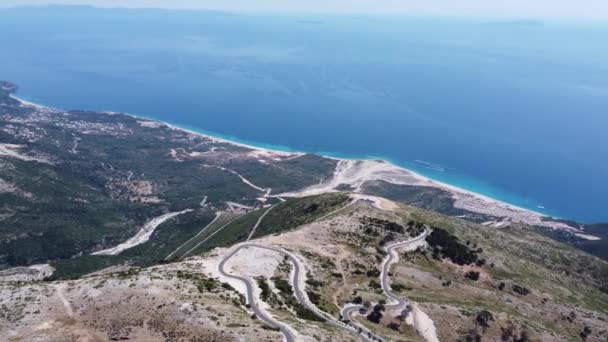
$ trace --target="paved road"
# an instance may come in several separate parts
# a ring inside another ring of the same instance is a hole
[[[294,288],[294,294],[298,302],[303,305],[318,317],[324,319],[325,323],[359,337],[365,342],[369,342],[373,340],[382,341],[377,336],[370,331],[351,322],[347,323],[341,322],[330,315],[320,310],[313,304],[309,300],[301,281],[304,268],[299,259],[286,250],[274,247],[248,243],[238,247],[222,259],[218,266],[220,273],[224,276],[238,280],[244,283],[247,289],[247,297],[251,308],[258,317],[271,326],[280,329],[284,336],[286,341],[290,342],[294,341],[294,337],[287,327],[263,312],[258,307],[253,294],[253,285],[249,278],[229,274],[224,269],[225,263],[243,248],[257,248],[269,250],[285,255],[294,266],[292,283]],[[357,203],[358,199],[354,199],[344,206],[333,211],[316,220],[320,221]],[[252,237],[257,227],[269,211],[275,207],[270,208],[261,216],[248,237],[247,241]],[[359,309],[357,308],[347,308],[346,316],[342,311],[342,317],[346,318],[350,317],[350,311]]]
[[[394,243],[386,247],[387,255],[383,261],[381,274],[380,276],[382,289],[385,295],[391,299],[394,302],[386,305],[385,308],[390,309],[394,309],[405,308],[409,302],[409,301],[394,294],[390,288],[388,272],[389,274],[390,267],[396,258],[396,249],[418,242],[423,239],[428,235],[428,230],[425,230],[422,234],[412,239],[405,241]],[[341,309],[341,314],[344,320],[348,322],[348,324],[361,330],[363,334],[367,334],[372,339],[378,341],[382,341],[382,339],[372,332],[361,325],[355,323],[351,320],[350,316],[353,312],[357,312],[365,306],[349,304]]]
[[[386,308],[391,309],[397,309],[401,307],[404,307],[410,302],[405,299],[396,295],[392,291],[390,287],[389,281],[390,279],[388,275],[391,265],[395,260],[397,256],[396,249],[418,242],[423,239],[425,239],[429,232],[425,229],[423,233],[417,237],[409,240],[392,244],[386,247],[387,255],[383,262],[382,267],[381,276],[380,274],[382,287],[384,294],[395,302],[392,304],[385,305]]]
[[[245,245],[241,245],[221,260],[218,266],[219,271],[223,276],[241,281],[246,285],[248,304],[256,316],[270,326],[279,329],[284,336],[284,340],[287,342],[295,342],[295,338],[291,332],[285,326],[268,315],[264,311],[259,309],[257,302],[255,301],[254,290],[253,291],[254,285],[249,278],[235,275],[233,275],[225,271],[224,267],[226,262],[232,257],[238,253],[241,249],[252,246],[257,246],[256,245]]]
[[[249,278],[245,277],[237,276],[227,273],[224,268],[226,262],[244,248],[258,248],[273,251],[287,256],[290,261],[294,265],[294,269],[292,282],[294,290],[294,294],[298,302],[303,305],[318,317],[324,319],[325,323],[354,335],[358,335],[366,342],[370,341],[365,334],[358,334],[357,329],[337,320],[328,314],[321,311],[310,302],[304,288],[302,286],[302,274],[304,267],[294,255],[287,251],[279,248],[247,243],[238,247],[222,259],[218,266],[220,273],[224,276],[238,280],[246,284],[247,290],[247,297],[251,308],[257,316],[271,326],[280,329],[284,336],[286,341],[290,342],[295,341],[294,337],[287,327],[261,311],[255,301],[253,290],[253,285]]]

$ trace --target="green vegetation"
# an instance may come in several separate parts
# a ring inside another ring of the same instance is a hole
[[[230,164],[230,169],[237,172],[242,175],[253,183],[264,188],[271,188],[274,193],[281,193],[300,189],[328,178],[332,176],[336,166],[336,161],[318,156],[314,155],[302,155],[300,157],[283,161],[276,161],[266,164],[262,164],[254,159],[245,160],[237,159],[233,160]]]
[[[268,209],[260,209],[248,213],[236,218],[232,217],[231,221],[221,224],[214,224],[214,228],[204,234],[207,238],[213,234],[213,236],[199,246],[189,254],[192,255],[203,253],[217,247],[226,247],[246,240],[251,230],[260,217]]]
[[[209,211],[203,210],[199,210],[180,215],[165,222],[158,227],[152,235],[149,241],[126,250],[120,254],[115,256],[101,255],[87,255],[74,258],[56,261],[53,264],[56,270],[51,279],[75,279],[85,274],[90,273],[103,268],[128,262],[132,265],[142,267],[146,267],[164,261],[165,257],[179,246],[189,239],[201,229],[212,221],[215,216]]]
[[[605,260],[608,260],[608,224],[591,224],[584,226],[584,234],[598,237],[600,240],[589,240],[577,236],[571,232],[560,230],[549,230],[536,226],[535,231],[539,233],[550,237],[556,240],[576,247],[591,254],[595,255]]]
[[[529,294],[530,292],[528,289],[522,286],[515,284],[512,287],[513,292],[515,292],[519,294],[524,295],[524,296]]]
[[[479,280],[480,274],[479,272],[475,271],[470,271],[465,274],[465,278],[467,278],[473,281],[475,281]]]
[[[77,111],[49,115],[31,107],[23,107],[8,95],[16,90],[16,86],[2,81],[0,88],[0,142],[22,146],[19,153],[38,157],[49,162],[26,161],[15,158],[2,158],[6,165],[0,171],[0,179],[15,186],[15,192],[0,192],[0,267],[64,261],[79,268],[71,259],[78,255],[86,255],[98,249],[117,245],[134,235],[147,221],[164,213],[199,207],[203,198],[207,198],[207,204],[217,208],[229,201],[252,205],[262,192],[246,184],[235,174],[210,165],[225,167],[240,173],[265,187],[272,187],[275,192],[296,190],[319,182],[332,174],[336,165],[335,160],[309,155],[283,161],[270,161],[266,164],[259,163],[255,158],[233,158],[227,166],[225,158],[193,158],[190,152],[209,152],[212,146],[225,153],[245,153],[250,150],[239,146],[215,142],[205,137],[161,125],[142,125],[140,119],[125,115]],[[92,259],[84,263],[91,265],[113,262]]]
[[[276,277],[271,279],[275,282],[274,283],[276,288],[282,293],[289,296],[289,295],[293,295],[293,289],[292,287],[287,280],[280,278]]]
[[[277,205],[264,219],[255,233],[254,238],[277,233],[293,229],[301,225],[312,222],[344,206],[349,201],[349,197],[345,194],[339,193],[330,193],[319,195],[300,198],[291,198],[284,202]]]
[[[411,290],[411,288],[399,283],[391,283],[390,286],[392,291],[397,292],[397,293],[402,292],[406,290]]]
[[[394,275],[395,279],[390,285],[401,284],[408,287],[406,297],[418,303],[431,303],[459,309],[462,315],[471,318],[462,320],[460,334],[463,339],[479,337],[483,340],[501,340],[502,336],[508,340],[537,340],[541,334],[554,334],[556,340],[581,340],[579,335],[587,325],[592,331],[589,341],[606,337],[594,331],[593,327],[604,323],[608,313],[608,295],[601,290],[608,277],[608,264],[600,259],[539,234],[527,226],[516,224],[504,229],[497,229],[415,208],[407,208],[401,216],[406,220],[424,222],[433,228],[436,233],[429,237],[430,250],[418,250],[405,254],[400,260],[405,267],[413,267],[427,274],[420,280],[413,279],[408,272]],[[593,320],[593,325],[580,319],[581,315]],[[567,315],[571,311],[576,311],[575,319]],[[437,258],[430,257],[434,250]],[[482,266],[483,270],[469,267]],[[442,315],[450,315],[445,310]]]
[[[487,310],[483,310],[478,313],[476,317],[476,321],[480,326],[484,328],[488,328],[490,326],[490,322],[495,320],[494,319],[493,314]]]
[[[202,293],[207,292],[219,292],[224,290],[229,291],[235,292],[235,289],[227,283],[222,283],[215,279],[207,277],[202,274],[179,270],[178,269],[177,274],[177,278],[191,281],[196,287],[198,291]]]
[[[261,295],[260,296],[263,301],[267,301],[269,300],[272,293],[272,292],[268,283],[264,277],[258,277],[257,276],[256,281],[261,291]]]
[[[366,317],[367,320],[374,323],[379,324],[381,319],[382,319],[383,315],[382,313],[385,309],[383,304],[376,304],[373,309],[371,313],[369,313]]]
[[[284,302],[284,304],[293,309],[297,317],[308,320],[313,321],[321,322],[325,322],[326,320],[315,315],[315,313],[311,311],[297,301],[294,295],[293,289],[287,280],[278,277],[271,278],[279,291],[280,295]],[[307,291],[309,298],[313,303],[318,302],[320,298],[319,295],[313,292]],[[264,290],[261,285],[262,291],[262,295],[263,297]]]
[[[364,187],[365,193],[409,204],[417,207],[431,210],[448,215],[479,215],[454,207],[454,199],[449,192],[437,188],[406,185],[398,185],[379,180],[374,181],[368,181],[364,183]]]
[[[326,319],[316,316],[312,311],[308,309],[300,303],[296,303],[293,308],[296,313],[296,315],[300,318],[312,321],[323,322],[327,321],[326,320]]]
[[[457,237],[453,235],[441,228],[433,227],[433,231],[427,236],[426,241],[433,250],[433,258],[439,259],[439,257],[446,258],[459,265],[469,265],[478,261],[478,257],[477,253],[481,252],[481,249],[473,250],[466,245],[459,242]]]
[[[167,255],[167,257],[172,256],[167,260],[171,261],[190,256],[196,253],[197,249],[193,249],[198,245],[201,244],[213,234],[226,225],[234,221],[239,215],[235,214],[223,213],[212,223],[209,223],[209,225],[201,226],[200,231],[196,232],[192,238],[187,240],[187,242],[183,244],[177,249]]]

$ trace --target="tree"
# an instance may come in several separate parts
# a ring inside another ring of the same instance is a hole
[[[383,314],[379,311],[374,310],[366,317],[368,321],[378,324],[381,320],[383,316]]]
[[[375,305],[373,311],[384,311],[385,309],[384,305],[381,303]]]

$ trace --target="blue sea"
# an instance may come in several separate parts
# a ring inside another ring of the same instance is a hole
[[[413,17],[357,17],[353,16],[233,14],[215,12],[48,7],[0,10],[0,78],[20,85],[19,97],[54,107],[128,112],[252,144],[352,158],[382,158],[435,179],[550,215],[587,222],[608,221],[608,26],[600,23],[548,22],[521,20],[423,18]]]

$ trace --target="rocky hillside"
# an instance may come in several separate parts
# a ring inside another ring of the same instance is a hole
[[[227,247],[194,254],[182,261],[146,268],[126,266],[114,267],[70,281],[0,283],[0,306],[4,307],[0,321],[0,333],[14,341],[42,340],[55,341],[60,336],[106,340],[114,339],[191,341],[234,340],[282,340],[281,332],[258,317],[252,309],[252,303],[287,329],[297,341],[355,341],[363,338],[354,330],[332,326],[331,322],[346,322],[385,341],[605,341],[607,337],[608,295],[602,289],[608,279],[608,263],[537,233],[525,225],[499,229],[456,219],[378,198],[354,196],[323,214],[312,214],[313,203],[332,203],[336,195],[322,195],[314,200],[302,199],[282,208],[276,206],[277,215],[267,214],[258,226],[260,236],[280,225],[292,226],[291,230]],[[408,302],[401,307],[393,307],[381,284],[387,247],[420,235],[426,231],[430,233],[416,245],[397,249],[399,259],[390,265],[386,278],[392,292]],[[232,235],[250,231],[261,215],[254,211],[225,226]],[[288,255],[296,257],[300,265],[306,302],[300,302],[293,276],[294,266]],[[230,275],[249,278],[254,287],[254,299],[249,298],[243,282],[219,273],[220,266]],[[346,317],[340,316],[351,304],[363,306]],[[308,307],[309,303],[322,314],[321,319]]]

